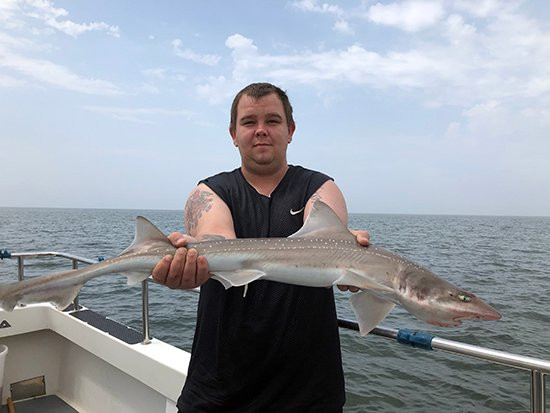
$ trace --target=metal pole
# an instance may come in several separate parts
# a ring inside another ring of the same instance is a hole
[[[540,371],[536,370],[531,370],[531,413],[545,413],[545,378],[544,374]]]
[[[19,256],[17,257],[18,261],[18,281],[23,281],[24,277],[24,258],[23,256]]]
[[[150,339],[149,328],[149,314],[148,310],[149,306],[148,297],[148,279],[145,279],[142,283],[142,310],[143,330],[143,334],[144,338],[141,344],[148,344],[152,341]]]
[[[78,311],[80,307],[79,304],[79,295],[78,295],[74,298],[73,303],[74,311]],[[76,259],[72,259],[72,268],[74,269],[78,269],[78,262]]]
[[[550,361],[505,352],[468,344],[460,342],[434,337],[432,341],[432,348],[469,356],[493,362],[499,364],[525,369],[534,370],[540,373],[550,373]]]
[[[524,356],[514,354],[454,341],[431,336],[430,348],[468,356],[499,364],[510,366],[516,368],[531,370],[531,406],[530,413],[545,413],[545,374],[550,373],[550,361]],[[371,333],[377,335],[399,340],[399,333],[407,330],[397,330],[379,326],[372,330]],[[338,326],[359,331],[357,323],[349,320],[338,319]],[[405,341],[406,344],[412,344],[408,341]]]

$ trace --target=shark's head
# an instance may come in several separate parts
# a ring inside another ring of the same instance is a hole
[[[399,293],[399,301],[406,309],[417,317],[431,324],[439,326],[459,326],[463,320],[473,319],[486,320],[499,320],[501,316],[499,312],[476,296],[436,276],[428,270],[415,265],[411,265],[404,269],[400,277],[396,277],[396,289]]]

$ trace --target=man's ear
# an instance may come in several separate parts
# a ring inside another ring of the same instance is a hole
[[[230,127],[229,128],[229,132],[231,137],[233,141],[233,143],[235,147],[238,147],[238,143],[237,143],[235,131]]]
[[[294,122],[288,126],[289,134],[288,143],[290,144],[292,140],[294,132],[295,132],[296,126]]]

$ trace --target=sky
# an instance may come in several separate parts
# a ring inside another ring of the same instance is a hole
[[[250,82],[269,81],[286,90],[293,104],[297,128],[288,152],[288,162],[319,170],[333,177],[343,192],[351,213],[467,214],[472,215],[550,215],[550,3],[546,1],[489,0],[319,1],[314,0],[220,1],[0,0],[0,206],[153,209],[183,209],[187,196],[201,178],[240,166],[240,160],[228,134],[229,108],[234,95]]]

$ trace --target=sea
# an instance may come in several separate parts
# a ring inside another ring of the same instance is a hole
[[[397,306],[381,324],[386,327],[419,330],[447,339],[550,361],[550,217],[418,215],[350,214],[349,228],[369,230],[372,242],[425,266],[440,276],[481,297],[502,313],[500,321],[468,321],[459,327],[443,328],[423,323]],[[347,398],[345,412],[528,412],[530,408],[530,372],[436,350],[430,351],[405,346],[393,340],[373,335],[362,337],[355,331],[340,329]],[[0,208],[0,248],[14,252],[47,251],[65,252],[92,259],[114,256],[127,247],[133,239],[135,217],[140,214],[148,218],[167,234],[173,231],[183,231],[183,211],[145,210]],[[151,335],[187,351],[191,349],[198,297],[197,293],[170,289],[150,282],[149,288]],[[80,304],[141,331],[141,287],[127,286],[122,275],[108,275],[90,281],[81,289]],[[56,258],[26,259],[25,276],[35,276],[70,268],[71,262]],[[0,283],[12,282],[17,279],[17,260],[5,258],[0,264]],[[354,320],[348,300],[350,293],[335,291],[339,318]],[[545,406],[550,407],[549,395]]]

